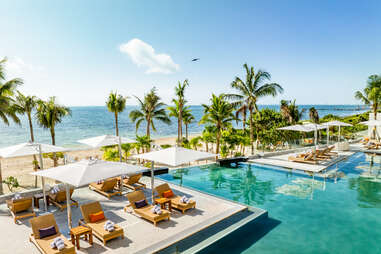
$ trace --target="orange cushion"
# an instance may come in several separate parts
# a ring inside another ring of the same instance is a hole
[[[90,221],[90,222],[94,223],[101,220],[105,219],[104,213],[105,212],[102,211],[92,214],[89,215]]]
[[[168,198],[172,197],[173,196],[175,195],[173,194],[172,190],[168,190],[168,191],[163,192],[163,197]]]

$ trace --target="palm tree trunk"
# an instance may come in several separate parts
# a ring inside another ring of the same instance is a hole
[[[253,121],[253,116],[252,118],[253,113],[253,109],[251,108],[249,108],[249,113],[250,113],[249,117],[250,127],[250,139],[251,151],[251,155],[254,155],[254,138]]]
[[[1,160],[0,158],[0,193],[2,196],[3,192],[3,185],[2,180],[3,182],[2,175]]]
[[[243,129],[245,132],[246,126],[246,110],[244,110],[243,113]]]
[[[206,152],[208,152],[208,142],[205,142]]]
[[[151,120],[147,121],[147,127],[146,134],[149,140],[150,140],[150,127],[151,121],[149,121]],[[148,153],[150,150],[150,145],[147,150]]]
[[[183,133],[182,135],[182,105],[179,105],[179,129],[180,140],[179,141],[182,146]]]
[[[185,124],[186,132],[186,138],[188,141],[188,124]]]
[[[220,140],[220,129],[217,130],[216,141],[216,154],[220,153],[219,152]]]
[[[178,128],[178,133],[177,144],[179,147],[181,143],[180,142],[180,120],[178,116],[177,120]]]
[[[51,127],[50,132],[51,132],[52,144],[54,146],[56,145],[55,138],[55,132],[54,127],[55,126]],[[57,167],[58,165],[57,159],[56,157],[56,153],[53,153],[53,157],[54,167]]]
[[[33,127],[32,123],[31,112],[28,112],[27,114],[29,125],[30,132],[31,142],[34,142],[34,134]],[[33,155],[33,162],[37,161],[37,159],[36,155]],[[37,176],[35,176],[35,182],[34,180],[35,184],[35,189],[37,186]],[[36,166],[34,166],[34,171],[37,171],[38,167]],[[32,165],[38,165],[36,164],[32,163],[34,164]]]
[[[118,121],[118,114],[119,113],[115,112],[115,124],[116,132],[116,136],[119,136]]]

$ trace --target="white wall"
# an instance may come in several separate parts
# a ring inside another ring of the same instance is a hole
[[[368,126],[368,137],[371,137],[372,136],[373,126]],[[379,137],[381,137],[381,126],[377,126],[377,132]],[[373,113],[369,113],[369,120],[374,120],[374,115]],[[380,121],[381,121],[381,113],[377,113],[377,120]]]

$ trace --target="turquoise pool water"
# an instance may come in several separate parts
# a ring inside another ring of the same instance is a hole
[[[338,168],[342,177],[337,180],[312,179],[308,176],[287,172],[283,172],[270,167],[251,164],[242,164],[235,168],[227,168],[214,165],[187,168],[174,171],[159,177],[167,181],[196,189],[242,203],[265,209],[269,212],[269,218],[264,221],[252,223],[204,250],[203,253],[381,253],[381,179],[377,178],[381,168],[379,157],[369,157],[361,152],[331,168]],[[371,176],[368,175],[371,166]]]

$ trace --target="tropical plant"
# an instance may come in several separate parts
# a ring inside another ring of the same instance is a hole
[[[139,109],[134,110],[130,112],[129,116],[132,121],[136,124],[136,131],[138,131],[140,125],[144,120],[146,123],[146,135],[150,140],[150,132],[151,126],[154,131],[157,131],[154,124],[154,120],[157,120],[169,125],[171,122],[164,108],[165,104],[161,102],[161,98],[157,95],[155,86],[149,93],[145,95],[143,100],[142,100],[135,96],[139,103]]]
[[[114,113],[115,120],[115,124],[116,136],[119,136],[118,119],[118,117],[119,113],[123,112],[126,106],[126,101],[128,97],[124,97],[116,92],[111,92],[106,102],[107,107],[110,112]]]
[[[187,79],[182,83],[179,81],[177,86],[175,88],[175,92],[176,98],[172,100],[175,104],[175,107],[177,111],[177,117],[176,115],[178,122],[178,144],[182,143],[183,134],[182,133],[183,113],[186,102],[185,97],[185,88],[190,85],[189,84]]]
[[[195,150],[196,150],[201,147],[202,147],[202,144],[200,142],[202,138],[199,136],[195,137],[194,137],[188,142],[190,143],[190,147]]]
[[[136,146],[132,143],[125,143],[127,144],[122,144],[121,147],[124,154],[125,159],[126,163],[128,158],[129,157],[131,156],[131,152],[134,148]]]
[[[279,84],[275,83],[263,83],[272,79],[270,73],[261,70],[255,71],[253,67],[249,68],[247,64],[244,64],[243,66],[246,72],[246,80],[244,81],[237,76],[231,84],[232,88],[238,91],[238,94],[227,94],[226,97],[234,101],[233,104],[235,107],[242,108],[245,104],[249,112],[250,135],[251,149],[251,153],[254,154],[254,134],[253,113],[258,113],[259,112],[257,104],[259,99],[267,96],[271,96],[275,97],[279,93],[283,93],[283,88]]]
[[[135,147],[137,151],[137,153],[140,153],[140,149],[143,154],[145,151],[149,151],[149,150],[151,146],[152,141],[149,136],[145,135],[146,136],[142,136],[136,135],[136,141]]]
[[[107,161],[119,161],[120,157],[119,159],[119,153],[118,149],[115,149],[115,147],[106,147],[103,154],[103,159]]]
[[[51,97],[46,101],[39,100],[37,104],[37,108],[36,115],[38,124],[42,127],[50,130],[51,137],[52,141],[52,145],[56,145],[56,141],[55,130],[56,124],[61,123],[65,116],[71,116],[71,111],[68,107],[61,105],[56,102],[56,97]],[[53,153],[54,166],[56,167],[58,165],[57,162],[56,153]]]
[[[215,126],[205,126],[204,130],[203,130],[201,138],[202,138],[202,140],[205,144],[206,152],[209,152],[209,144],[215,142],[215,136],[216,131]]]
[[[296,107],[296,100],[290,101],[285,100],[281,100],[281,102],[280,111],[283,116],[289,123],[290,124],[295,124],[300,121],[304,112],[305,112],[305,109],[299,110],[297,105]]]
[[[2,181],[2,183],[6,184],[10,192],[14,192],[13,191],[14,188],[18,188],[20,186],[17,178],[12,176],[8,176],[5,180]]]
[[[312,122],[318,124],[319,122],[319,116],[318,112],[315,107],[311,107],[309,110],[309,117],[311,121]]]
[[[221,134],[222,130],[230,126],[231,126],[231,121],[235,119],[233,112],[233,108],[231,104],[225,100],[224,95],[217,96],[213,94],[210,100],[212,105],[202,105],[204,109],[204,114],[200,120],[200,124],[210,124],[216,126],[216,153],[219,153]]]
[[[367,81],[367,85],[364,89],[363,92],[359,91],[358,90],[355,94],[355,98],[362,101],[365,105],[367,105],[371,106],[374,116],[375,121],[377,118],[377,112],[380,105],[381,99],[381,76],[377,75],[370,75]]]
[[[195,118],[191,112],[191,110],[187,107],[186,107],[183,112],[183,118],[182,118],[185,125],[185,126],[186,139],[188,139],[188,129],[190,128],[188,128],[191,123],[195,120]]]

